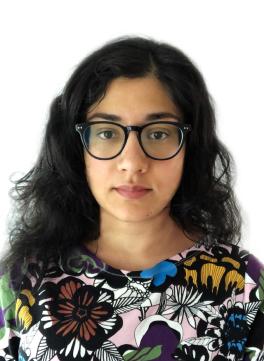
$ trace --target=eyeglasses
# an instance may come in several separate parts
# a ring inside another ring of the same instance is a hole
[[[136,130],[139,143],[144,153],[150,158],[158,160],[167,160],[177,155],[180,151],[186,138],[186,134],[191,131],[191,125],[172,121],[163,121],[153,122],[140,126],[131,125],[129,126],[124,126],[111,121],[96,121],[90,122],[79,123],[75,125],[75,130],[79,133],[83,145],[90,155],[97,159],[106,160],[112,159],[116,157],[121,153],[125,146],[130,132]]]

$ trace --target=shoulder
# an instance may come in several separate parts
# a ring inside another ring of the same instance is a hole
[[[264,270],[264,265],[262,261],[257,256],[253,254],[247,249],[242,246],[233,244],[224,244],[220,243],[216,244],[209,248],[202,247],[203,250],[209,255],[214,258],[216,262],[222,262],[232,264],[234,268],[238,269],[242,267],[246,273],[250,274],[253,279],[257,282],[259,274]]]
[[[242,267],[245,273],[245,277],[250,278],[254,282],[258,284],[263,276],[264,269],[264,265],[261,259],[252,253],[247,249],[242,246],[233,244],[225,245],[221,244],[213,249],[213,252],[218,255],[222,255],[222,260],[229,262],[234,264],[234,268]]]
[[[264,300],[264,267],[262,262],[258,257],[242,246],[239,245],[216,243],[212,246],[207,247],[203,245],[199,246],[199,253],[195,259],[197,261],[192,263],[193,270],[196,263],[195,268],[201,279],[201,284],[217,288],[219,292],[228,297],[232,294],[233,289],[235,288],[237,293],[244,295],[243,302],[254,301],[260,301]]]
[[[226,270],[224,277],[226,282],[232,284],[236,282],[236,285],[239,286],[240,290],[243,295],[243,299],[242,302],[258,305],[259,308],[264,310],[264,266],[262,261],[258,257],[242,246],[230,244],[228,245],[219,244],[211,249],[212,254],[217,261],[217,264],[225,268]]]
[[[12,354],[11,350],[16,348],[18,341],[19,337],[19,333],[16,320],[16,310],[17,298],[19,291],[19,281],[16,272],[12,272],[5,270],[1,267],[0,276],[0,316],[1,320],[0,327],[0,355],[3,357],[11,357],[6,359],[11,359]]]

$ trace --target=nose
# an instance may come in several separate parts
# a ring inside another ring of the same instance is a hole
[[[150,158],[146,155],[141,147],[138,139],[138,135],[137,131],[130,131],[128,137],[126,144],[121,153],[118,157],[118,169],[120,170],[134,172],[145,172],[147,171]]]

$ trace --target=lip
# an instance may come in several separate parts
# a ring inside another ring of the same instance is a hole
[[[133,185],[135,186],[127,185],[121,185],[116,187],[115,188],[115,189],[129,192],[133,192],[146,190],[150,190],[150,189],[144,186],[140,185]]]
[[[135,199],[143,197],[145,195],[151,191],[151,189],[149,189],[143,188],[139,186],[135,187],[131,187],[123,186],[114,189],[122,196],[129,199]]]

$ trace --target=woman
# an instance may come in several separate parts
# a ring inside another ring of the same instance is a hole
[[[108,43],[84,59],[72,74],[61,94],[53,100],[41,150],[35,166],[15,186],[17,206],[16,220],[11,228],[9,249],[2,261],[1,282],[1,307],[2,313],[0,355],[5,360],[146,360],[260,360],[263,355],[263,335],[259,331],[264,325],[264,269],[259,260],[237,244],[241,237],[241,215],[232,187],[231,154],[217,137],[213,104],[201,74],[187,56],[171,45],[140,37],[123,37]]]

